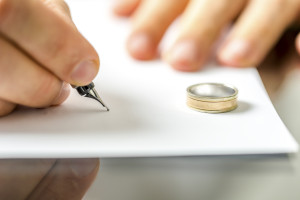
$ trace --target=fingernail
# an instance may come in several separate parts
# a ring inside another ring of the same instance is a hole
[[[52,105],[58,105],[62,103],[66,100],[70,93],[70,85],[68,83],[64,82],[62,86],[61,90],[59,94],[53,102]]]
[[[166,60],[176,69],[183,71],[194,71],[198,69],[199,65],[200,57],[198,48],[197,47],[196,43],[195,43],[191,41],[185,41],[177,44],[172,48],[170,52],[166,54]]]
[[[92,159],[87,158],[89,159],[70,159],[69,164],[71,169],[75,176],[79,178],[83,178],[88,176],[92,174],[90,173],[93,173],[95,169],[99,167],[99,159],[90,158]]]
[[[89,84],[94,79],[97,74],[98,70],[98,65],[97,67],[96,62],[88,60],[87,60],[80,62],[74,69],[71,75],[72,80],[79,85]]]
[[[156,52],[156,48],[154,43],[150,36],[147,34],[142,33],[138,34],[135,34],[129,37],[127,44],[127,47],[130,54],[135,58],[141,60],[146,60],[153,59],[155,56]]]
[[[234,66],[238,67],[242,67],[247,65],[251,63],[250,47],[249,43],[241,40],[235,40],[229,42],[221,49],[218,57],[219,57],[220,62],[224,63],[225,64]]]

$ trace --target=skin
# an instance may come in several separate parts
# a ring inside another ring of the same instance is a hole
[[[99,58],[95,50],[77,30],[71,19],[67,5],[61,0],[0,0],[0,117],[11,113],[17,105],[39,108],[60,104],[68,97],[70,90],[70,85],[85,85],[91,82],[97,74],[99,67]],[[99,159],[61,159],[9,160],[1,159],[0,164],[0,199],[27,199],[31,200],[40,199],[82,199],[97,174],[99,167]]]
[[[99,67],[99,58],[95,50],[77,30],[70,17],[68,8],[62,0],[0,0],[0,78],[1,82],[0,87],[0,116],[4,116],[13,111],[16,105],[20,105],[38,108],[61,104],[69,95],[70,88],[69,84],[76,85],[85,85],[91,82],[97,74]]]
[[[158,53],[157,48],[167,29],[177,16],[182,15],[179,24],[177,40],[173,44],[170,49],[163,49],[162,58],[174,68],[181,71],[196,71],[200,69],[208,58],[213,46],[220,37],[223,31],[227,29],[231,23],[233,27],[218,48],[216,56],[218,61],[223,65],[227,65],[235,67],[249,67],[258,66],[282,35],[285,30],[298,20],[300,11],[300,0],[225,0],[219,1],[201,0],[118,0],[114,8],[114,13],[119,16],[131,17],[132,23],[132,31],[128,39],[127,48],[130,55],[134,58],[140,60],[150,60],[156,58]],[[298,34],[295,44],[298,51],[300,54],[300,37]]]

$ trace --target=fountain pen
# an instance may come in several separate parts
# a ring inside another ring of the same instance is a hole
[[[73,86],[74,89],[76,89],[78,93],[82,96],[86,97],[91,98],[97,101],[105,108],[106,108],[107,111],[109,111],[109,109],[104,103],[95,89],[95,86],[93,82],[91,82],[91,83],[85,86]]]

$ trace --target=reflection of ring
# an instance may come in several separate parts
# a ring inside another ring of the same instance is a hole
[[[196,84],[191,86],[187,88],[187,105],[192,108],[202,112],[215,113],[227,112],[233,110],[237,107],[237,98],[238,90],[234,87],[228,85],[217,83],[202,83]]]

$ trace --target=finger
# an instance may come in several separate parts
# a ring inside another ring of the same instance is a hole
[[[245,0],[226,0],[221,1],[201,0],[203,1],[196,0],[192,0],[184,12],[181,21],[180,33],[178,38],[173,47],[164,54],[164,59],[176,69],[183,71],[194,71],[199,69],[209,54],[212,46],[219,36],[224,27],[237,15],[244,6]]]
[[[51,168],[55,161],[50,159],[48,160],[44,159],[30,160],[27,159],[23,160],[17,159],[19,160],[12,160],[2,159],[0,162],[0,199],[26,199],[26,198],[43,178]]]
[[[54,106],[62,104],[68,97],[70,94],[70,88],[71,88],[69,84],[65,82],[64,82],[60,91],[60,94],[55,98],[51,104],[51,105],[55,105]]]
[[[144,0],[139,7],[135,13],[133,17],[133,29],[131,34],[128,39],[127,48],[130,54],[135,58],[141,60],[146,60],[153,59],[156,55],[156,50],[159,43],[163,35],[168,27],[177,16],[182,12],[185,7],[187,0],[176,0],[178,1],[170,0],[163,0],[165,1],[157,0]]]
[[[92,183],[97,174],[99,167],[99,159],[67,159],[63,160],[58,160],[56,164],[48,174],[44,178],[32,193],[28,197],[29,200],[52,199],[64,199],[81,200],[85,193]]]
[[[65,20],[70,21],[68,22],[73,23],[71,19],[71,13],[69,7],[65,1],[63,0],[44,0],[45,5],[49,7],[51,10],[52,8],[54,12],[55,11],[59,14],[65,16]]]
[[[220,62],[226,65],[230,65],[240,67],[257,66],[280,37],[285,29],[290,25],[295,18],[300,5],[299,1],[289,0],[284,1],[280,0],[267,0],[263,1],[257,0],[252,0],[235,25],[232,31],[219,51],[218,58]]]
[[[11,103],[9,102],[4,100],[0,99],[0,117],[3,116],[7,115],[12,112],[15,109],[16,105],[17,104]]]
[[[98,72],[99,60],[97,53],[89,43],[81,35],[70,21],[66,20],[66,15],[59,14],[61,9],[57,8],[62,4],[55,4],[51,1],[29,0],[3,0],[0,4],[0,31],[7,37],[14,42],[50,71],[63,80],[74,85],[85,85],[91,82]]]
[[[1,82],[0,87],[0,99],[17,104],[33,107],[45,107],[51,105],[61,95],[62,87],[62,82],[55,76],[48,71],[44,69],[37,64],[24,54],[20,52],[17,48],[2,38],[0,36],[0,78]]]
[[[128,16],[132,14],[136,9],[139,5],[142,0],[117,0],[114,5],[113,10],[113,11],[116,15],[123,16]]]

